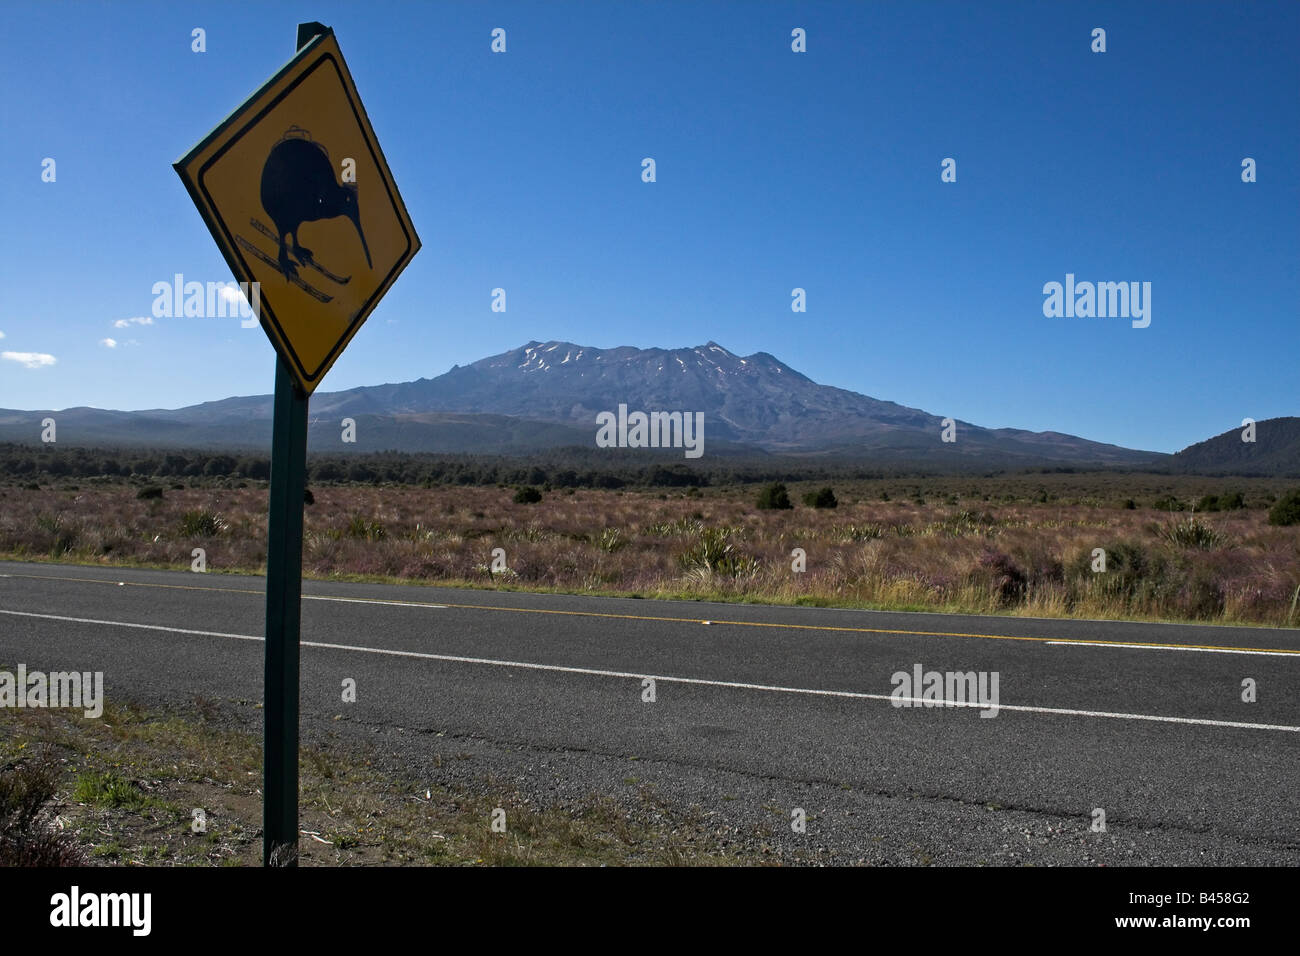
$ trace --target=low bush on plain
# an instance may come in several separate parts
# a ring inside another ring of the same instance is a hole
[[[789,509],[793,507],[786,487],[783,483],[777,482],[765,486],[758,497],[757,506],[760,510],[778,510]]]
[[[1287,493],[1274,504],[1269,513],[1269,524],[1279,526],[1288,526],[1300,524],[1300,489],[1296,489]]]
[[[815,508],[837,508],[838,502],[832,488],[828,487],[824,487],[816,491],[811,491],[804,495],[803,500],[806,505]]]

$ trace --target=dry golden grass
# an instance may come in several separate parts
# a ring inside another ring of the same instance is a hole
[[[1275,625],[1300,624],[1300,529],[1269,526],[1260,503],[1279,483],[1238,481],[1253,508],[1191,517],[1106,501],[1115,488],[1089,495],[1085,478],[1047,475],[1028,478],[1018,492],[1004,479],[950,479],[942,489],[895,481],[892,500],[881,500],[881,483],[840,486],[837,509],[757,510],[755,488],[710,489],[701,493],[584,490],[547,492],[541,504],[515,504],[511,487],[318,486],[307,509],[302,563],[307,576],[670,597],[1021,614],[1215,621]],[[0,555],[16,559],[190,568],[192,548],[204,548],[209,572],[258,572],[265,567],[265,487],[168,488],[161,499],[140,500],[131,484],[103,484],[76,489],[0,489]],[[1096,547],[1107,550],[1107,573],[1090,568]],[[792,571],[792,551],[806,552],[806,572]],[[493,549],[504,550],[505,570],[493,570]],[[807,488],[791,487],[794,500]]]

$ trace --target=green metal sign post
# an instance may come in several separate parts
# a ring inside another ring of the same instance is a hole
[[[297,866],[298,853],[299,700],[302,550],[309,396],[421,245],[377,141],[333,32],[318,21],[297,26],[296,55],[174,165],[241,288],[260,290],[259,320],[277,352],[269,503],[264,704],[264,863],[268,866]],[[300,247],[298,230],[306,226],[315,254]],[[345,158],[342,182],[333,161]]]
[[[306,474],[307,417],[309,398],[299,392],[282,358],[277,359],[269,504],[265,668],[264,680],[264,866],[297,866],[298,836],[299,662],[303,514]]]
[[[299,685],[300,670],[301,568],[309,395],[301,393],[282,357],[277,358],[276,368],[270,488],[269,493],[266,637],[264,676],[264,866],[297,866],[298,853]],[[298,50],[327,29],[321,23],[298,24],[296,41]]]

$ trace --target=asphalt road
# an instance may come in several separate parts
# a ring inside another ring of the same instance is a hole
[[[671,808],[693,807],[744,845],[770,844],[780,856],[821,862],[1043,864],[1300,864],[1300,630],[1076,621],[670,602],[305,581],[301,694],[304,737],[361,742],[396,767],[445,783],[506,779],[541,804],[574,800],[594,792],[633,802],[646,785]],[[148,703],[261,699],[263,579],[251,577],[0,562],[0,668],[103,671],[107,697]],[[1000,710],[986,718],[978,707],[894,707],[892,674],[922,670],[997,673]],[[794,807],[807,812],[806,833],[789,826]],[[356,680],[357,702],[342,703],[342,682]],[[1241,700],[1246,678],[1256,681],[1257,701]],[[655,702],[642,700],[646,677],[655,678]],[[1105,811],[1105,832],[1092,830],[1097,807]]]

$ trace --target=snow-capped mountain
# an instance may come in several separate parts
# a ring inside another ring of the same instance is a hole
[[[767,453],[812,453],[895,460],[940,461],[979,458],[1013,463],[1034,461],[1105,465],[1139,463],[1165,457],[1058,433],[984,428],[957,419],[955,443],[942,442],[943,416],[815,382],[765,351],[741,357],[713,341],[691,348],[597,348],[559,341],[532,342],[428,379],[315,394],[310,410],[323,438],[344,416],[367,422],[355,447],[340,450],[516,451],[563,445],[594,445],[597,415],[623,405],[636,410],[702,412],[709,442],[753,447]],[[176,410],[113,412],[90,409],[65,410],[60,421],[60,441],[74,439],[65,423],[91,443],[259,445],[269,436],[270,397],[259,396],[211,402]],[[14,426],[32,413],[0,413],[0,438],[14,439]],[[78,430],[78,417],[89,427]]]

